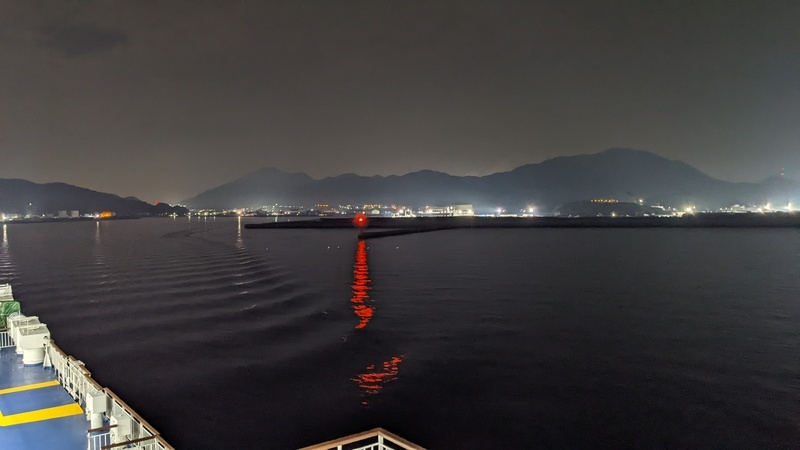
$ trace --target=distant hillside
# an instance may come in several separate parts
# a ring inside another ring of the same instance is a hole
[[[302,187],[316,181],[306,174],[294,174],[286,173],[274,168],[264,168],[236,180],[202,193],[195,197],[183,201],[180,203],[195,208],[205,208],[228,209],[241,206],[256,207],[278,204],[286,205],[293,204],[290,200],[298,198],[298,193]]]
[[[713,178],[682,162],[669,160],[649,152],[629,149],[610,149],[599,153],[557,158],[482,177],[460,177],[432,171],[419,171],[400,176],[379,176],[367,177],[351,174],[315,180],[305,174],[288,174],[275,169],[265,169],[200,194],[183,202],[192,208],[219,208],[252,207],[275,204],[312,206],[316,203],[342,204],[389,203],[419,206],[470,203],[479,209],[507,208],[508,212],[534,204],[540,212],[548,212],[565,203],[595,198],[612,198],[622,201],[636,202],[641,199],[648,203],[679,207],[717,208],[734,204],[759,204],[770,202],[776,205],[784,205],[790,201],[800,202],[800,185],[794,181],[778,178],[759,183],[731,183]]]
[[[164,215],[176,212],[180,214],[185,212],[185,208],[177,208],[166,204],[152,205],[132,197],[124,198],[111,194],[98,192],[64,183],[55,183],[39,184],[19,179],[0,179],[0,212],[7,213],[40,215],[45,214],[54,214],[62,210],[70,211],[77,210],[82,214],[106,211],[111,211],[120,216],[141,216]]]

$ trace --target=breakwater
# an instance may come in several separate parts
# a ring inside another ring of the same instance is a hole
[[[800,227],[800,215],[792,213],[746,214],[687,214],[680,217],[454,217],[370,218],[368,225],[359,235],[360,239],[462,228],[783,228]],[[307,220],[288,222],[272,222],[244,225],[248,229],[329,229],[354,228],[352,218],[322,218],[315,220]]]

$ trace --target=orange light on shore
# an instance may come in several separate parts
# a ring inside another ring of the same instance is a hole
[[[356,227],[361,228],[362,228],[366,227],[368,223],[368,219],[366,215],[364,214],[358,214],[353,218],[353,223]]]

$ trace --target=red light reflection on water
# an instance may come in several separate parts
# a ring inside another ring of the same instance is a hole
[[[367,372],[358,374],[357,378],[350,379],[357,383],[363,391],[365,395],[371,395],[378,394],[386,383],[396,380],[398,378],[399,366],[405,355],[393,356],[390,360],[383,362],[381,367],[376,368],[374,364],[366,367]],[[362,404],[366,405],[367,401],[362,401]]]
[[[374,311],[372,306],[368,306],[365,301],[369,300],[368,292],[371,288],[369,286],[370,282],[368,269],[366,241],[360,240],[358,245],[354,267],[354,278],[352,286],[353,295],[351,301],[355,313],[359,318],[361,322],[354,328],[359,329],[365,328],[371,319]]]
[[[352,290],[353,294],[351,301],[355,313],[359,319],[356,329],[364,329],[372,318],[374,313],[374,308],[366,302],[371,302],[369,294],[370,284],[369,271],[367,257],[367,243],[361,239],[358,243],[354,266]],[[362,396],[378,394],[386,383],[397,379],[399,366],[405,356],[401,355],[392,357],[378,366],[374,364],[367,366],[365,372],[359,374],[351,380],[357,383],[362,392]],[[367,406],[367,401],[363,399],[362,404]]]

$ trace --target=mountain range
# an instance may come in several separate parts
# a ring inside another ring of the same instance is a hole
[[[713,178],[680,161],[670,160],[647,151],[613,148],[594,154],[560,157],[485,176],[456,176],[429,170],[418,171],[399,176],[363,176],[351,174],[315,179],[304,173],[287,173],[274,168],[265,168],[199,194],[180,203],[195,209],[257,208],[268,205],[292,205],[310,207],[322,203],[331,205],[392,204],[413,206],[471,204],[477,212],[487,212],[502,208],[510,212],[534,206],[539,213],[548,213],[565,203],[600,198],[669,206],[681,209],[691,206],[701,209],[713,209],[733,205],[763,205],[770,202],[778,209],[790,202],[800,206],[800,183],[781,177],[771,177],[759,183],[734,183]],[[78,210],[82,213],[108,210],[124,216],[145,216],[184,213],[185,209],[164,204],[152,205],[132,197],[123,198],[63,183],[40,184],[18,179],[0,179],[0,213],[43,214],[66,210]]]
[[[63,183],[53,183],[41,184],[19,179],[0,179],[0,212],[28,215],[54,214],[60,211],[67,211],[78,210],[81,214],[107,211],[111,211],[120,216],[155,216],[176,213],[181,214],[186,212],[185,208],[175,207],[165,204],[152,205],[133,197],[123,198],[113,194],[97,192],[92,190]]]
[[[224,209],[242,207],[255,208],[267,205],[302,205],[308,207],[321,203],[333,205],[348,204],[391,204],[421,206],[429,205],[473,204],[476,210],[503,208],[512,211],[534,204],[539,212],[549,212],[563,203],[596,198],[612,198],[621,201],[643,202],[681,208],[688,206],[705,209],[714,209],[736,204],[759,205],[769,202],[779,205],[800,201],[800,183],[776,176],[759,183],[734,183],[713,178],[680,161],[670,160],[647,151],[618,148],[613,148],[594,154],[559,157],[535,164],[524,165],[513,170],[480,177],[472,176],[455,176],[440,172],[425,170],[398,176],[362,176],[351,174],[315,179],[303,173],[287,173],[274,168],[265,168],[204,192],[182,202],[191,208]]]

